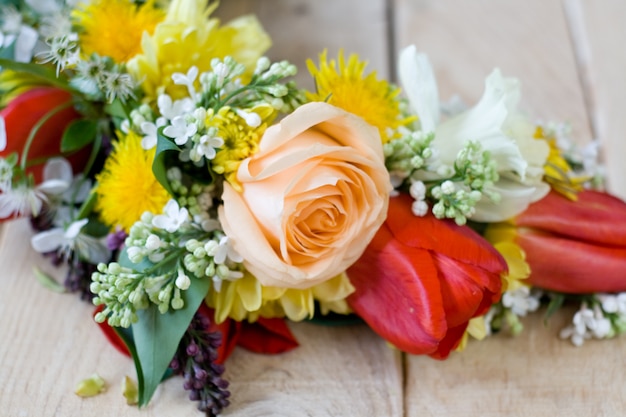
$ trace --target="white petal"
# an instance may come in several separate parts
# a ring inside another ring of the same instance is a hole
[[[20,62],[27,63],[31,61],[33,53],[33,50],[37,42],[39,36],[37,31],[30,26],[22,25],[20,32],[15,44],[15,61]]]
[[[4,118],[0,115],[0,152],[5,150],[7,145],[7,137],[6,126]]]
[[[501,197],[501,201],[497,204],[492,202],[485,196],[475,206],[475,212],[471,217],[472,220],[480,222],[497,222],[507,220],[519,214],[526,209],[528,205],[543,198],[549,191],[549,186],[545,183],[540,183],[533,186],[528,186],[506,179],[502,179],[488,190],[497,192]]]
[[[34,250],[41,253],[51,252],[63,245],[66,241],[64,238],[64,233],[63,229],[59,228],[54,228],[37,234],[31,238],[31,244]]]
[[[433,70],[428,58],[425,54],[418,53],[415,46],[412,45],[402,50],[399,59],[399,75],[401,83],[408,98],[412,108],[416,112],[424,132],[434,132],[439,120],[439,101],[437,85]]]
[[[43,175],[44,181],[56,179],[58,180],[62,180],[68,183],[72,181],[73,177],[73,173],[72,168],[69,162],[65,158],[59,157],[55,157],[57,158],[52,158],[47,161],[44,167]]]
[[[70,183],[63,180],[55,179],[44,181],[44,182],[37,186],[37,190],[44,192],[44,193],[56,195],[64,193],[69,187]]]
[[[88,219],[86,218],[74,222],[68,227],[63,236],[67,239],[73,239],[77,237],[83,227],[88,223]]]

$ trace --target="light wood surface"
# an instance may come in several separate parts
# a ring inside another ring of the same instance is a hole
[[[626,55],[624,51],[626,7],[622,1],[544,0],[474,0],[345,0],[331,1],[299,0],[224,0],[219,14],[225,19],[247,12],[255,12],[275,40],[270,57],[290,60],[301,68],[299,79],[308,83],[304,61],[328,47],[331,57],[342,46],[346,53],[358,52],[380,75],[394,77],[393,57],[401,47],[413,43],[432,58],[443,100],[458,92],[469,104],[480,98],[486,76],[495,65],[523,82],[523,107],[537,119],[569,121],[580,144],[597,137],[603,144],[611,190],[626,198],[626,165],[620,160],[626,153]],[[482,342],[471,342],[465,352],[453,354],[446,362],[404,355],[391,349],[365,326],[326,328],[303,323],[290,325],[302,346],[292,352],[277,356],[261,356],[237,349],[227,364],[227,377],[231,382],[232,404],[224,416],[502,416],[626,416],[623,399],[626,337],[607,342],[589,341],[579,349],[557,338],[558,330],[570,320],[571,312],[564,311],[544,326],[540,314],[526,319],[526,331],[516,339],[501,335]],[[26,221],[17,221],[0,227],[0,416],[198,416],[193,403],[187,400],[180,378],[170,379],[159,388],[153,402],[143,411],[126,405],[119,391],[123,375],[135,376],[132,363],[108,345],[90,318],[92,307],[71,295],[53,293],[38,285],[31,271],[34,264],[63,278],[63,271],[55,271],[46,261],[27,247],[31,232]],[[110,385],[106,394],[83,400],[73,394],[74,384],[97,371]]]

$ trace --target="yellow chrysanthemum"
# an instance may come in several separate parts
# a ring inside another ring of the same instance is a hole
[[[107,159],[101,172],[96,178],[98,182],[96,192],[98,197],[96,207],[102,220],[111,227],[120,226],[127,232],[145,211],[160,213],[170,197],[167,192],[154,177],[152,170],[152,164],[156,149],[146,151],[141,146],[141,137],[132,132],[125,136],[118,134],[121,138],[113,144],[113,150]]]
[[[319,70],[311,60],[307,60],[307,66],[316,83],[316,93],[307,92],[307,98],[312,101],[325,101],[361,117],[379,130],[382,141],[385,143],[394,138],[394,131],[399,127],[409,123],[414,119],[403,117],[400,109],[398,97],[400,93],[400,89],[391,85],[386,80],[378,80],[375,71],[365,76],[364,72],[367,62],[359,61],[358,55],[354,54],[350,55],[346,64],[342,50],[338,56],[338,61],[332,59],[328,63],[326,51],[320,54]]]
[[[544,167],[544,180],[549,183],[553,189],[568,198],[575,201],[577,198],[577,193],[583,189],[583,184],[590,179],[585,176],[574,176],[572,168],[563,156],[556,143],[556,138],[545,135],[544,131],[541,127],[537,127],[535,133],[536,140],[545,140],[550,147],[550,152],[546,163]]]
[[[262,286],[254,276],[246,272],[243,278],[233,281],[224,281],[219,292],[212,288],[206,298],[207,304],[215,309],[215,319],[219,324],[229,317],[239,321],[245,320],[254,321],[261,317],[271,318],[276,317],[286,317],[294,321],[299,321],[313,317],[315,306],[314,302],[318,300],[322,314],[327,314],[332,311],[341,314],[348,314],[350,310],[345,299],[349,295],[354,292],[354,288],[344,273],[340,275],[314,287],[304,290]]]
[[[237,191],[241,191],[241,187],[236,177],[239,166],[243,160],[257,152],[260,139],[269,123],[273,120],[276,114],[275,110],[266,104],[252,109],[261,119],[261,124],[257,127],[250,127],[247,122],[228,107],[223,107],[215,115],[211,109],[207,116],[207,127],[215,127],[218,131],[216,135],[224,140],[224,144],[217,153],[211,164],[212,170],[217,173],[222,175]]]
[[[148,0],[142,5],[138,5],[131,0],[92,0],[91,2],[82,4],[71,13],[76,25],[80,27],[79,38],[82,53],[88,56],[94,53],[104,56],[108,56],[118,63],[124,63],[141,51],[140,45],[144,32],[149,34],[153,32],[156,25],[164,19],[165,15],[164,11],[155,7],[154,0]]]
[[[242,16],[221,27],[217,19],[208,19],[217,4],[207,5],[207,0],[172,0],[165,20],[157,25],[152,36],[144,34],[141,43],[141,53],[128,62],[128,70],[136,79],[143,80],[142,87],[149,102],[154,102],[159,94],[166,93],[176,99],[184,97],[187,93],[186,87],[173,84],[171,77],[174,72],[185,73],[195,65],[201,73],[211,69],[211,59],[216,58],[232,57],[248,69],[248,76],[253,72],[257,60],[271,45],[270,38],[254,16]]]

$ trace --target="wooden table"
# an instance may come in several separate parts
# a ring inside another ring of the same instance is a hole
[[[297,78],[311,87],[303,62],[327,47],[332,57],[341,46],[347,53],[358,52],[381,76],[394,78],[396,51],[412,42],[430,56],[439,80],[442,99],[456,92],[468,102],[474,102],[482,92],[485,77],[495,65],[523,82],[523,108],[539,119],[570,121],[580,144],[594,138],[602,143],[610,190],[626,199],[626,139],[626,56],[624,46],[626,39],[626,4],[620,0],[497,0],[326,0],[226,0],[219,12],[225,19],[246,12],[255,11],[274,39],[271,57],[290,60],[303,69]],[[626,413],[623,397],[625,391],[626,337],[608,342],[590,341],[579,349],[557,338],[558,331],[570,320],[571,311],[561,313],[544,326],[540,314],[524,320],[526,331],[517,338],[501,336],[473,343],[444,362],[401,354],[393,350],[365,326],[330,328],[303,323],[291,326],[302,346],[289,354],[268,357],[237,350],[227,364],[233,397],[225,416],[502,416],[620,416]],[[47,262],[27,248],[31,233],[26,222],[20,221],[1,226],[0,240],[0,416],[198,416],[193,403],[189,402],[178,378],[163,383],[150,406],[142,411],[126,405],[119,392],[123,375],[134,376],[133,364],[110,347],[89,318],[92,307],[71,295],[53,294],[39,285],[31,273],[33,264],[53,272]],[[106,393],[88,400],[73,395],[74,384],[97,371],[111,385]]]

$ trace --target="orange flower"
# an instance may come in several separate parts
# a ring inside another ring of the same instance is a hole
[[[579,294],[599,292],[626,292],[626,203],[606,193],[586,190],[579,192],[577,201],[573,201],[553,191],[543,199],[531,205],[527,210],[507,224],[501,224],[490,227],[487,236],[491,241],[514,240],[526,253],[526,259],[532,270],[527,283],[547,289],[567,293]]]
[[[471,318],[484,314],[500,298],[501,276],[507,269],[504,259],[489,243],[467,226],[459,226],[449,220],[438,220],[430,214],[423,217],[416,217],[411,210],[412,199],[406,194],[390,199],[388,217],[360,259],[348,271],[348,275],[356,290],[348,299],[349,306],[366,321],[371,328],[396,347],[411,354],[427,354],[438,359],[446,358],[451,350],[458,346]]]
[[[267,129],[260,142],[258,153],[243,161],[238,170],[237,178],[243,192],[239,193],[228,183],[224,184],[223,205],[218,213],[226,235],[232,240],[234,248],[244,259],[244,265],[263,285],[301,289],[309,288],[343,273],[347,267],[356,261],[385,219],[391,183],[384,162],[383,150],[378,131],[362,119],[326,103],[314,102],[300,107],[278,124]]]

